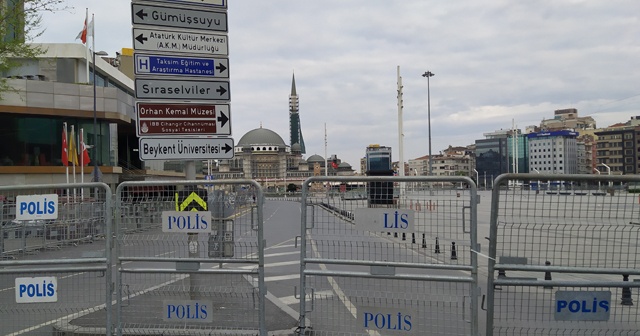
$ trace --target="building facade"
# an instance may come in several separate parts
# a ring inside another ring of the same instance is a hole
[[[91,181],[93,174],[93,164],[97,162],[102,180],[113,185],[126,178],[131,170],[139,170],[144,166],[136,155],[131,155],[138,146],[134,123],[135,119],[133,81],[102,57],[96,57],[94,76],[92,65],[87,73],[87,64],[92,59],[87,59],[85,46],[78,44],[41,44],[45,53],[34,59],[16,59],[19,65],[2,74],[14,91],[4,92],[0,101],[0,155],[2,165],[0,169],[0,184],[66,183],[65,168],[62,161],[62,136],[64,123],[68,124],[68,131],[73,125],[76,136],[83,129],[85,142],[90,148],[89,153],[91,164],[75,171],[82,170],[86,176],[78,176],[77,180]],[[96,88],[94,96],[93,86],[94,80]],[[97,127],[93,127],[95,117]]]
[[[486,139],[480,139],[475,141],[475,155],[476,169],[479,181],[479,186],[485,187],[489,187],[492,181],[498,176],[504,173],[508,173],[510,169],[509,153],[508,146],[508,138],[513,130],[500,130],[484,134]]]
[[[621,125],[617,127],[606,128],[595,132],[597,136],[596,147],[596,161],[595,166],[601,174],[609,173],[618,175],[629,174],[638,174],[640,171],[640,126],[633,126]]]
[[[527,135],[529,139],[529,147],[530,167],[532,171],[547,174],[578,174],[578,168],[577,139],[578,132],[564,130],[560,131],[531,133]]]

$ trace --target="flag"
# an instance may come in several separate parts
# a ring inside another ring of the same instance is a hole
[[[78,34],[76,38],[77,39],[81,39],[82,43],[85,44],[87,43],[87,37],[89,36],[93,37],[94,35],[93,30],[94,22],[93,18],[89,23],[88,20],[88,10],[87,13],[84,23],[83,28]]]
[[[331,162],[332,167],[335,169],[337,169],[338,168],[338,164],[335,162]]]
[[[66,123],[63,123],[62,142],[62,150],[61,154],[62,158],[62,163],[64,166],[68,166],[68,154],[67,133],[67,127]]]
[[[88,25],[88,15],[85,19],[84,23],[83,28],[78,34],[76,37],[76,39],[80,39],[84,45],[87,41]]]
[[[84,137],[83,134],[84,134],[83,129],[81,129],[80,134],[80,144],[82,152],[82,165],[87,166],[91,161],[88,152],[88,150],[83,138]]]
[[[94,36],[94,19],[92,15],[92,19],[89,23],[87,27],[87,36],[91,36],[93,40]]]
[[[76,146],[75,135],[74,127],[72,124],[71,129],[69,144],[69,148],[68,153],[69,157],[68,158],[68,162],[71,162],[73,166],[77,166],[78,164],[78,155]]]

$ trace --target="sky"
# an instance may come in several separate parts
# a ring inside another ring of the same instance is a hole
[[[423,0],[333,0],[313,1],[291,0],[230,0],[228,4],[230,86],[232,135],[236,144],[246,132],[261,126],[275,131],[289,144],[288,103],[293,73],[300,102],[300,119],[308,157],[315,154],[325,157],[325,124],[326,128],[326,154],[334,154],[357,169],[368,145],[375,144],[393,147],[393,160],[399,160],[398,94],[397,73],[402,77],[404,161],[429,154],[429,120],[431,125],[431,145],[434,156],[450,146],[467,146],[484,137],[484,133],[511,128],[513,124],[522,129],[553,117],[554,110],[576,107],[580,116],[592,116],[600,128],[626,121],[640,113],[640,0],[469,0],[447,1]],[[66,0],[69,9],[43,15],[42,27],[45,32],[34,42],[53,43],[80,43],[75,37],[82,28],[86,10],[95,15],[96,49],[111,54],[132,46],[131,0]],[[435,73],[429,80],[421,75],[427,71]]]

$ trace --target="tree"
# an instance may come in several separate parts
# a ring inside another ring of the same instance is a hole
[[[297,190],[297,186],[295,184],[291,183],[290,182],[287,186],[287,192],[296,192]]]
[[[0,95],[4,92],[12,89],[8,85],[4,75],[9,70],[17,66],[17,59],[26,59],[33,58],[45,52],[41,47],[29,43],[41,35],[44,31],[41,27],[41,22],[42,18],[41,13],[46,12],[52,12],[67,9],[69,7],[63,6],[64,0],[0,0],[0,75]]]

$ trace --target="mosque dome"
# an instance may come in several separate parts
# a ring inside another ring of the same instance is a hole
[[[341,162],[338,167],[339,168],[346,168],[351,169],[351,165],[346,162]]]
[[[316,154],[315,154],[311,156],[307,159],[307,162],[311,164],[314,163],[322,163],[323,166],[325,162],[324,158]]]
[[[265,145],[287,146],[286,145],[282,138],[275,132],[271,130],[264,128],[258,128],[248,132],[238,141],[237,146]]]
[[[298,143],[296,143],[291,146],[291,151],[294,152],[300,152],[302,149],[301,145]]]

